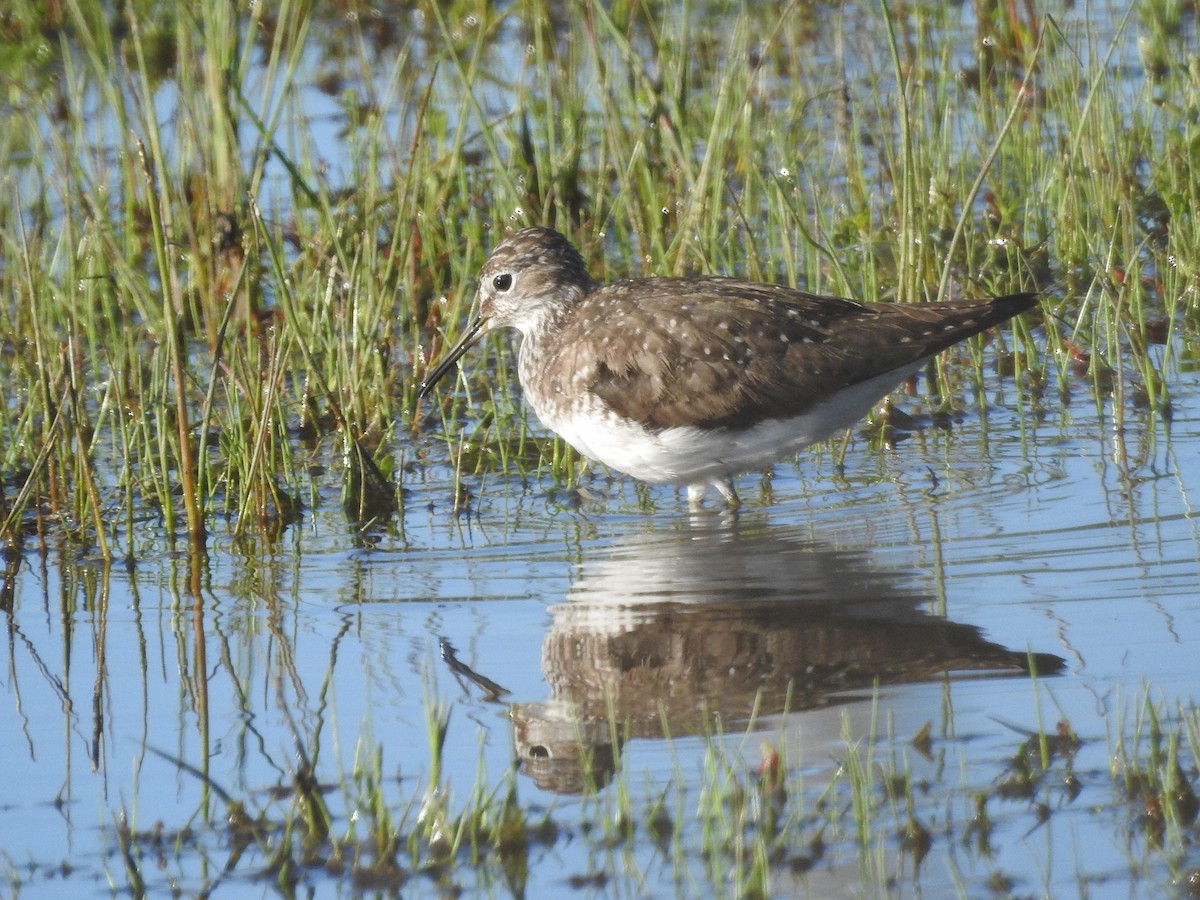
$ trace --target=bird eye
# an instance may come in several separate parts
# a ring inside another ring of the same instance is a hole
[[[513,279],[511,273],[503,273],[494,277],[493,284],[496,289],[501,292],[506,292],[511,288]]]

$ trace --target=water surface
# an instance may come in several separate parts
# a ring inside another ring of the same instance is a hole
[[[429,772],[425,711],[432,696],[451,707],[445,778],[465,795],[482,765],[493,780],[516,764],[523,801],[570,814],[585,783],[604,785],[624,768],[638,791],[667,784],[697,764],[715,724],[736,735],[754,713],[763,736],[788,747],[789,761],[819,781],[845,753],[843,738],[888,729],[905,741],[930,721],[938,750],[934,763],[909,750],[909,765],[955,783],[959,756],[985,788],[1027,730],[1065,718],[1084,741],[1075,767],[1095,777],[1090,792],[1030,834],[1006,833],[988,858],[965,861],[1017,875],[1024,890],[1066,891],[1082,877],[1130,886],[1120,814],[1087,815],[1087,803],[1107,804],[1109,739],[1128,726],[1146,685],[1167,702],[1194,698],[1200,546],[1195,516],[1197,435],[1195,374],[1180,374],[1171,426],[1134,412],[1119,440],[1093,405],[1080,402],[1038,421],[1010,390],[982,416],[970,411],[948,432],[926,426],[888,451],[854,438],[841,471],[824,452],[777,465],[766,492],[754,474],[740,484],[747,502],[740,514],[689,513],[685,498],[667,487],[651,489],[652,510],[630,481],[597,471],[581,508],[566,507],[550,481],[481,480],[471,512],[454,516],[448,482],[414,483],[400,528],[365,545],[350,532],[335,503],[314,510],[273,548],[253,554],[219,540],[199,570],[187,556],[141,557],[131,572],[50,552],[27,554],[6,576],[5,738],[0,745],[7,786],[0,815],[7,869],[24,896],[56,896],[64,877],[102,892],[125,878],[112,833],[121,815],[135,816],[138,829],[196,827],[199,850],[168,854],[150,886],[200,889],[227,852],[195,815],[206,803],[194,766],[231,794],[269,806],[268,788],[291,781],[300,747],[330,782],[344,776],[378,743],[396,797],[418,792]],[[530,872],[530,889],[549,889],[595,865],[582,844],[561,846]],[[237,867],[226,879],[256,895],[261,862]],[[936,892],[947,877],[944,865],[926,859],[917,882]],[[1038,688],[1019,672],[1027,653],[1043,654]],[[932,804],[931,825],[966,813]]]
[[[1195,854],[1166,862],[1139,829],[1136,807],[1114,789],[1111,758],[1118,739],[1136,734],[1146,692],[1166,710],[1195,701],[1200,617],[1200,375],[1180,362],[1196,349],[1178,337],[1165,372],[1174,411],[1169,422],[1118,392],[1099,399],[1082,378],[1036,392],[1028,377],[997,376],[993,348],[985,349],[979,389],[955,399],[956,416],[933,416],[924,381],[899,403],[916,421],[893,447],[855,428],[842,463],[828,446],[740,480],[741,512],[693,511],[674,489],[642,487],[597,466],[577,486],[556,484],[548,473],[466,476],[473,502],[455,511],[453,466],[438,435],[397,423],[394,439],[405,458],[429,462],[404,469],[405,509],[389,526],[362,534],[341,513],[337,486],[314,475],[311,506],[278,536],[235,540],[217,528],[203,558],[168,543],[161,520],[147,511],[129,568],[83,557],[48,540],[7,563],[0,594],[6,640],[0,677],[0,894],[39,897],[125,893],[130,884],[120,838],[126,827],[153,836],[134,845],[149,892],[259,896],[278,891],[269,860],[230,837],[221,792],[282,820],[297,772],[311,764],[342,836],[366,828],[355,785],[379,752],[385,797],[396,810],[418,804],[432,773],[427,712],[440,703],[450,716],[440,780],[460,806],[477,785],[490,792],[513,771],[522,806],[552,816],[561,837],[532,847],[525,885],[527,896],[604,895],[597,873],[636,873],[607,886],[641,896],[692,896],[713,880],[703,853],[700,785],[715,742],[754,773],[766,743],[782,753],[804,804],[828,803],[827,853],[810,871],[799,858],[807,833],[771,871],[777,896],[971,895],[1163,896],[1177,872],[1200,867]],[[976,812],[971,798],[992,791],[1029,732],[1065,721],[1083,741],[1070,762],[1080,791],[1045,785],[1033,796],[988,801],[993,830],[987,847],[961,839]],[[867,846],[858,844],[845,770],[873,734],[886,739],[871,771],[905,771],[917,785],[913,811],[933,837],[920,864],[899,837],[908,809],[870,820]],[[678,803],[678,841],[608,841],[589,829],[625,792],[639,814],[660,795]],[[336,106],[311,91],[308,127],[341,173],[354,169]],[[473,895],[520,893],[493,872],[461,865],[450,881]],[[316,868],[298,873],[298,892],[353,894],[367,887]],[[511,69],[523,51],[518,31],[498,30],[493,63]],[[414,874],[402,891],[415,896],[445,890],[433,875]],[[505,109],[508,83],[479,102]],[[1113,65],[1126,66],[1137,56],[1125,41]],[[929,745],[911,741],[929,724]],[[832,51],[817,40],[817,63]]]

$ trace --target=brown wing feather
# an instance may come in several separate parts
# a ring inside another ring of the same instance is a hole
[[[593,291],[557,338],[551,361],[542,370],[552,381],[568,373],[573,385],[552,384],[552,390],[588,390],[619,414],[655,428],[689,425],[740,428],[768,419],[797,415],[841,388],[896,369],[902,369],[1033,305],[1034,295],[1016,295],[998,300],[938,305],[863,304],[843,299],[818,297],[779,286],[715,278],[615,282]],[[636,289],[639,303],[628,304],[627,294]]]

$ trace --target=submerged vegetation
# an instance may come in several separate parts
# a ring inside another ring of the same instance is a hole
[[[1197,366],[1200,260],[1200,60],[1193,3],[1157,0],[1043,17],[1029,4],[757,4],[691,0],[333,3],[14,1],[1,11],[0,342],[0,534],[4,555],[0,608],[13,624],[15,573],[31,558],[71,560],[61,615],[73,626],[78,593],[99,659],[90,765],[104,759],[109,569],[172,553],[188,574],[170,573],[159,611],[177,645],[181,721],[195,715],[200,747],[140,745],[202,794],[196,814],[177,822],[142,822],[135,797],[113,797],[105,875],[115,891],[185,890],[251,877],[287,895],[327,877],[349,892],[401,893],[415,882],[448,894],[476,886],[519,896],[531,871],[569,844],[585,847],[589,866],[566,879],[578,892],[638,895],[649,878],[680,892],[764,897],[823,872],[881,896],[919,872],[930,847],[953,847],[967,863],[948,877],[966,895],[1037,892],[1036,876],[990,868],[993,835],[1034,834],[1050,817],[1074,814],[1082,791],[1128,841],[1128,879],[1196,893],[1198,712],[1141,698],[1132,714],[1111,717],[1107,744],[1068,721],[1010,737],[1002,770],[982,771],[969,740],[942,734],[896,735],[885,721],[864,741],[847,732],[828,778],[806,782],[807,762],[786,737],[747,747],[740,720],[699,739],[704,767],[642,785],[631,767],[550,809],[526,805],[517,772],[484,772],[465,794],[452,789],[440,763],[451,712],[429,692],[423,778],[415,785],[382,743],[363,736],[351,761],[309,744],[297,725],[276,788],[224,783],[210,771],[206,628],[228,658],[239,630],[260,630],[284,658],[277,698],[303,689],[273,572],[253,567],[314,509],[340,506],[354,544],[405,526],[405,506],[417,503],[445,519],[472,512],[491,475],[540,483],[556,507],[595,502],[571,448],[526,423],[503,344],[487,340],[452,387],[421,407],[415,395],[424,372],[466,321],[480,263],[506,229],[545,223],[570,234],[598,278],[707,272],[786,282],[816,292],[908,302],[1036,289],[1041,309],[947,354],[921,382],[928,419],[947,422],[1000,378],[1023,413],[1040,419],[1083,392],[1124,453],[1127,421],[1170,422],[1173,378]],[[218,539],[238,546],[249,603],[218,626],[204,561]],[[0,885],[70,876],[0,852]],[[883,444],[903,417],[885,410],[872,433]],[[235,715],[253,719],[234,675]],[[320,690],[315,734],[325,725],[327,680]]]
[[[1133,706],[1128,739],[1089,748],[1066,721],[1028,734],[1006,733],[1010,756],[993,770],[967,765],[967,742],[931,737],[929,725],[913,736],[896,735],[881,721],[863,738],[846,732],[825,776],[808,784],[801,750],[781,740],[762,740],[755,759],[746,736],[712,735],[704,739],[702,771],[641,792],[632,790],[627,769],[606,794],[560,810],[523,806],[515,769],[492,784],[482,765],[469,795],[460,799],[442,777],[439,761],[448,723],[446,710],[431,703],[428,723],[431,754],[428,782],[408,788],[386,774],[383,748],[361,745],[339,787],[318,785],[313,771],[300,768],[258,805],[211,785],[224,812],[181,831],[137,830],[124,813],[113,829],[124,871],[108,873],[138,896],[155,887],[145,877],[187,884],[197,856],[211,873],[203,892],[246,878],[274,885],[286,897],[312,889],[326,879],[345,880],[358,892],[525,896],[528,881],[538,866],[556,866],[555,847],[583,843],[590,868],[565,874],[562,881],[583,894],[652,896],[673,883],[677,894],[740,897],[792,896],[811,874],[827,872],[808,887],[818,892],[854,885],[853,896],[886,896],[920,889],[926,857],[935,849],[958,869],[949,880],[964,897],[967,871],[994,896],[1050,896],[1054,890],[1030,872],[997,869],[994,842],[1037,833],[1053,816],[1104,815],[1128,849],[1128,879],[1156,896],[1170,884],[1183,896],[1194,896],[1200,873],[1188,851],[1200,808],[1197,795],[1200,712],[1193,707],[1169,709],[1143,695]],[[1109,792],[1112,800],[1105,810],[1079,809]]]

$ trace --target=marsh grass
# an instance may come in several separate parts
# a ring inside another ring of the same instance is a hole
[[[794,284],[816,292],[907,302],[1035,289],[1043,309],[945,355],[920,381],[915,401],[933,422],[966,410],[987,422],[984,367],[996,366],[1004,401],[1038,417],[1081,392],[1118,435],[1130,418],[1169,419],[1175,373],[1196,364],[1200,108],[1195,40],[1175,0],[1149,0],[1090,18],[1024,18],[1005,5],[862,3],[843,15],[809,5],[614,2],[398,3],[382,12],[333,4],[16,3],[0,14],[4,174],[0,179],[0,536],[6,548],[5,589],[25,551],[133,562],[165,545],[198,550],[224,531],[247,558],[275,544],[314,505],[340,503],[354,532],[393,527],[414,495],[450,514],[481,510],[481,493],[588,484],[580,458],[523,412],[506,338],[492,338],[465,360],[460,378],[418,407],[416,385],[468,318],[479,265],[507,229],[546,223],[571,234],[598,277],[723,272]],[[599,884],[610,860],[643,879],[647,853],[660,854],[682,892],[699,883],[731,896],[765,895],[780,876],[850,863],[882,892],[895,871],[916,872],[935,828],[911,773],[920,751],[888,732],[845,742],[834,778],[813,793],[782,738],[750,766],[734,736],[708,735],[699,787],[685,774],[641,792],[623,771],[614,790],[587,804],[591,828],[524,806],[512,771],[456,794],[437,768],[448,714],[429,698],[429,778],[415,787],[392,778],[376,742],[365,740],[330,792],[318,748],[301,747],[292,784],[268,801],[225,794],[237,825],[219,826],[206,808],[174,833],[143,827],[133,807],[113,824],[120,885],[141,894],[153,869],[231,851],[221,865],[290,887],[317,869],[360,890],[396,891],[415,876],[446,888],[473,879],[520,886],[543,851],[586,840],[595,868],[575,874],[580,888]],[[1112,734],[1113,811],[1174,877],[1186,875],[1199,728],[1194,710],[1165,710],[1143,700],[1132,730]],[[1021,736],[993,782],[945,785],[961,815],[943,828],[983,860],[994,830],[1033,826],[1077,790],[1070,727]],[[812,453],[835,469],[850,436]],[[639,485],[634,503],[648,509],[662,495]],[[886,447],[888,419],[879,416],[871,440]],[[4,879],[19,880],[16,861],[4,861]]]
[[[495,470],[571,484],[580,474],[574,451],[528,426],[502,343],[467,360],[462,395],[448,388],[420,410],[415,385],[466,317],[478,264],[505,229],[540,221],[570,232],[600,276],[731,272],[856,297],[905,300],[1041,289],[1045,314],[1012,326],[1013,373],[1022,393],[1087,372],[1099,412],[1120,419],[1139,407],[1169,418],[1173,352],[1196,329],[1197,187],[1189,150],[1196,135],[1194,71],[1156,50],[1143,78],[1112,79],[1135,30],[1156,46],[1186,41],[1177,10],[1164,0],[1099,25],[977,11],[974,39],[962,40],[959,8],[917,4],[900,14],[867,4],[820,35],[805,4],[722,13],[725,28],[710,29],[697,4],[516,4],[500,10],[465,3],[400,6],[391,12],[408,26],[366,11],[348,18],[304,4],[120,8],[73,0],[56,20],[40,3],[20,3],[8,14],[7,174],[0,214],[7,321],[0,374],[18,389],[4,405],[0,462],[6,485],[1,530],[10,549],[51,534],[107,558],[135,554],[137,524],[153,509],[167,534],[200,545],[221,520],[237,534],[276,535],[325,492],[313,491],[306,472],[326,472],[354,523],[383,523],[403,504],[405,474],[397,459],[451,466],[457,484]],[[952,403],[979,356],[966,367],[938,365],[933,395]],[[321,98],[340,127],[340,149],[320,142],[309,106]]]
[[[1013,726],[1007,753],[984,761],[969,749],[975,739],[932,733],[928,726],[915,735],[901,735],[875,711],[865,734],[844,725],[842,738],[820,752],[832,755],[818,777],[788,737],[786,716],[777,735],[765,735],[754,723],[692,739],[701,751],[668,742],[674,776],[640,786],[638,772],[621,766],[612,785],[548,809],[522,803],[517,768],[489,776],[480,757],[474,784],[461,796],[453,790],[439,761],[449,724],[447,707],[431,692],[427,699],[428,757],[418,780],[389,776],[385,749],[366,738],[356,748],[351,771],[336,777],[341,791],[318,781],[315,748],[301,748],[305,764],[286,785],[238,798],[209,782],[224,811],[216,816],[202,810],[176,831],[162,822],[144,830],[131,811],[120,813],[112,827],[121,875],[112,886],[145,894],[164,876],[189,884],[197,857],[207,862],[206,888],[246,876],[273,882],[285,892],[342,880],[360,890],[395,892],[419,880],[438,890],[519,896],[544,880],[547,866],[561,879],[562,853],[580,867],[567,878],[576,888],[597,887],[618,895],[654,893],[671,884],[682,895],[777,897],[815,877],[814,887],[844,878],[868,895],[901,885],[940,891],[945,877],[966,897],[1004,884],[1006,892],[1029,889],[1031,874],[995,869],[996,845],[1036,831],[1054,816],[1101,815],[1129,847],[1129,878],[1149,886],[1184,885],[1195,876],[1188,850],[1200,806],[1195,791],[1200,715],[1193,706],[1168,707],[1143,691],[1114,716],[1107,746],[1090,750],[1067,721],[1028,731]],[[926,871],[922,863],[935,850],[954,863],[951,873]],[[201,771],[164,753],[186,777],[207,778]],[[1084,751],[1110,764],[1078,768],[1076,758]],[[686,773],[680,755],[688,755],[699,770]]]

